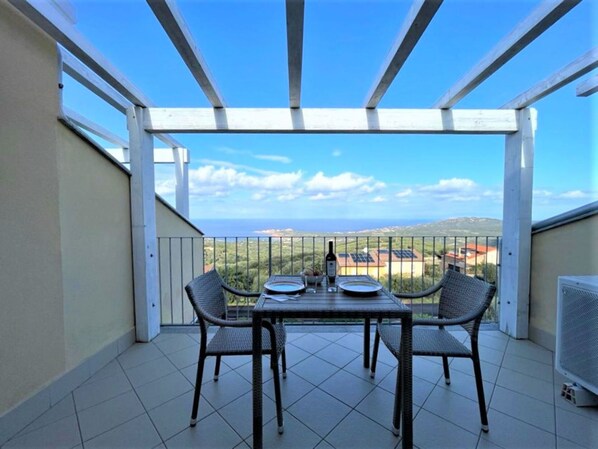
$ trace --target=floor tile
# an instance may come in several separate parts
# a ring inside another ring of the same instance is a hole
[[[114,375],[102,379],[90,384],[86,384],[74,390],[73,395],[76,408],[78,412],[85,409],[120,395],[132,389],[132,386],[123,371]]]
[[[273,371],[270,366],[270,357],[263,357],[262,364],[262,382],[266,382],[273,378]],[[236,369],[235,372],[245,378],[248,382],[252,382],[253,378],[253,367],[252,363],[248,363],[250,364],[245,364]],[[279,360],[279,375],[282,380],[282,366]],[[288,366],[287,369],[288,372]]]
[[[473,363],[471,359],[467,358],[454,358],[449,366],[451,374],[451,378],[453,377],[452,370],[457,370],[461,372],[469,375],[473,377],[474,376]],[[488,382],[495,383],[499,373],[500,367],[491,363],[481,361],[480,366],[481,364],[482,376],[483,380]]]
[[[528,340],[520,340],[510,339],[506,350],[506,354],[519,356],[531,360],[543,363],[551,366],[553,362],[553,353],[542,347]]]
[[[199,352],[197,346],[190,346],[185,348],[178,351],[167,354],[167,358],[179,369],[187,367],[198,362]],[[206,362],[206,366],[209,361],[212,361],[212,367],[216,357],[207,357]]]
[[[444,377],[444,373],[442,365],[435,363],[421,357],[413,357],[413,375],[425,380],[434,384]]]
[[[319,388],[325,391],[332,396],[351,407],[354,407],[370,393],[375,386],[364,380],[345,371],[341,370],[334,374],[320,385]]]
[[[149,415],[155,427],[164,441],[182,431],[190,425],[194,392],[189,391],[149,411]],[[201,420],[215,411],[213,408],[204,398],[200,398],[197,420]]]
[[[381,388],[375,388],[359,403],[355,409],[364,415],[385,427],[390,428],[392,422],[394,409],[394,403],[395,395]],[[415,410],[413,414],[415,417]]]
[[[198,422],[196,426],[187,428],[165,442],[167,449],[186,449],[190,448],[199,449],[231,449],[243,442],[242,438],[215,412],[204,419]]]
[[[384,363],[378,363],[376,369],[375,377],[372,379],[370,376],[370,368],[365,368],[363,365],[363,358],[359,356],[343,367],[343,371],[344,370],[365,380],[373,384],[379,384],[394,368]]]
[[[454,448],[459,449],[475,449],[478,441],[478,435],[467,431],[442,418],[422,409],[417,415],[414,421],[413,427],[414,437],[414,444],[423,449],[443,448],[444,449]]]
[[[290,414],[285,414],[284,419],[284,430],[283,434],[278,434],[277,422],[274,418],[264,426],[263,433],[263,447],[270,449],[311,449],[317,446],[321,439],[318,435]],[[252,444],[251,437],[247,441]]]
[[[335,343],[357,352],[362,353],[363,349],[363,334],[347,333],[342,337],[335,342]],[[373,335],[370,341],[373,343]]]
[[[543,402],[498,386],[496,386],[491,400],[490,407],[494,409],[551,433],[555,433],[555,422],[554,409]]]
[[[549,382],[553,382],[553,370],[551,366],[544,363],[533,360],[513,354],[506,353],[501,366],[521,373],[533,377]]]
[[[148,411],[184,393],[193,389],[192,385],[188,382],[184,376],[178,371],[136,388],[136,392],[144,406]]]
[[[451,370],[451,384],[447,385],[441,381],[438,383],[438,387],[444,388],[454,393],[458,394],[476,402],[478,401],[476,380],[475,382],[475,376],[466,374],[457,370]],[[483,380],[484,392],[486,407],[490,404],[494,387],[493,383]]]
[[[281,391],[283,408],[287,408],[303,397],[309,392],[316,388],[313,384],[307,381],[294,373],[289,373],[286,379],[281,379]],[[264,394],[274,401],[275,399],[275,392],[273,379],[264,384],[263,390]]]
[[[361,362],[362,360],[361,354],[338,344],[333,343],[328,346],[322,349],[316,353],[316,356],[340,368],[345,366],[352,361],[358,358]]]
[[[30,432],[58,421],[62,419],[75,414],[75,408],[73,398],[71,394],[67,396],[52,407],[35,420],[16,435],[18,437]]]
[[[78,426],[76,414],[69,416],[20,436],[9,441],[2,447],[7,449],[12,448],[60,448],[69,449],[81,443],[81,439]]]
[[[165,357],[161,357],[131,368],[124,371],[133,387],[137,387],[158,379],[176,371],[178,369]]]
[[[133,390],[121,395],[92,407],[86,409],[78,413],[79,424],[81,432],[82,438],[84,442],[118,426],[146,412]]]
[[[366,417],[357,411],[353,411],[337,426],[325,438],[327,442],[336,448],[347,448],[365,449],[370,448],[375,449],[396,448],[400,440],[389,429],[382,426]]]
[[[314,356],[311,356],[289,369],[293,373],[300,376],[306,380],[317,386],[338,371],[339,368],[321,359]]]
[[[245,364],[252,363],[252,355],[244,355],[242,356],[230,356],[222,357],[222,362],[232,369],[235,369]]]
[[[414,404],[420,406],[424,403],[430,393],[434,389],[435,385],[432,383],[414,376],[412,384],[412,395]],[[393,369],[378,385],[378,387],[382,388],[395,395],[396,387],[397,370]]]
[[[202,385],[201,393],[213,407],[217,409],[226,405],[248,392],[252,390],[252,384],[234,371],[230,371],[219,377],[219,382],[214,382],[212,381]]]
[[[312,354],[317,352],[332,343],[330,341],[314,334],[307,334],[302,337],[294,341],[293,341],[292,345]]]
[[[218,409],[218,414],[244,439],[250,436],[253,431],[253,420],[248,418],[252,417],[253,396],[251,391],[242,396],[225,406]],[[264,397],[262,403],[263,422],[266,423],[271,419],[276,417],[276,406],[275,402],[267,397]],[[286,414],[282,414],[286,417]]]
[[[559,437],[557,437],[557,449],[586,449],[586,448],[566,439]]]
[[[99,370],[86,381],[83,385],[87,385],[111,376],[123,373],[123,370],[120,364],[117,360],[114,360],[109,363]]]
[[[288,408],[288,412],[319,435],[324,438],[352,409],[348,406],[319,389],[314,389],[303,398]]]
[[[85,443],[85,449],[129,449],[133,448],[140,449],[152,449],[162,443],[158,434],[147,415],[144,414],[95,438]]]
[[[291,344],[287,344],[285,348],[287,365],[287,369],[293,366],[311,356],[311,353],[303,350],[298,347]]]
[[[474,434],[478,434],[481,429],[481,421],[478,403],[441,387],[437,386],[429,396],[423,405],[423,409],[436,415]]]
[[[573,413],[557,408],[556,411],[556,427],[557,435],[575,443],[583,447],[590,448],[598,448],[598,426],[595,421]]]
[[[153,343],[136,343],[120,355],[117,359],[123,368],[123,369],[127,369],[161,357],[164,355]]]
[[[550,404],[554,404],[554,393],[553,384],[506,368],[501,368],[496,384],[500,386],[526,395]]]
[[[527,423],[490,408],[488,415],[490,432],[486,433],[481,432],[481,438],[488,440],[504,448],[547,449],[555,449],[555,438],[554,434],[547,432]]]
[[[169,338],[162,341],[157,342],[153,341],[157,348],[165,354],[168,354],[179,351],[188,347],[194,347],[198,351],[198,344],[196,340],[192,338],[186,334],[182,333],[180,334],[176,334]]]
[[[508,343],[508,339],[498,338],[495,335],[487,333],[481,332],[478,337],[478,342],[479,346],[482,346],[504,352]]]

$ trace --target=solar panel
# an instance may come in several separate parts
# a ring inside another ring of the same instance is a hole
[[[345,253],[340,253],[336,256],[344,258],[348,258],[349,256],[349,254]]]
[[[405,259],[415,259],[416,257],[412,250],[407,249],[403,249],[401,250],[392,250],[393,255],[398,258]]]
[[[350,255],[354,263],[373,263],[374,261],[373,257],[368,253],[351,253]]]

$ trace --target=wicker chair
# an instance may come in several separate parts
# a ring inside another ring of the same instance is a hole
[[[478,332],[483,315],[489,306],[496,291],[495,286],[476,278],[470,277],[448,269],[439,283],[422,292],[410,294],[394,294],[399,298],[404,299],[422,298],[441,290],[438,313],[438,318],[413,320],[413,355],[442,357],[446,385],[450,384],[450,378],[448,357],[463,357],[472,359],[475,376],[482,429],[485,433],[489,431],[478,347]],[[371,377],[375,377],[375,371],[380,338],[396,358],[400,360],[400,347],[401,327],[396,325],[382,324],[379,320],[375,337],[371,368]],[[443,328],[450,325],[460,325],[470,334],[471,350]],[[395,397],[395,416],[393,422],[393,433],[398,436],[399,428],[401,381],[400,365],[397,374],[397,383]],[[436,328],[423,328],[419,326],[435,326]]]
[[[222,356],[242,355],[252,355],[252,321],[235,321],[227,319],[227,304],[224,292],[227,291],[237,296],[250,297],[259,297],[259,293],[252,293],[240,291],[226,285],[216,270],[212,270],[195,278],[185,287],[188,297],[197,315],[201,335],[199,356],[195,386],[195,391],[190,426],[196,426],[198,410],[205,360],[207,356],[216,356],[214,381],[218,381],[219,370]],[[262,355],[270,355],[271,364],[274,374],[275,394],[279,433],[283,433],[283,421],[278,359],[282,358],[282,367],[283,377],[286,377],[286,367],[285,350],[286,336],[285,329],[282,323],[273,324],[264,320],[262,332]],[[207,330],[211,323],[220,327],[208,343]]]

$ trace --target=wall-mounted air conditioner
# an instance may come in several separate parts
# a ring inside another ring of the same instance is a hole
[[[556,346],[556,369],[575,383],[565,384],[560,394],[576,405],[592,405],[598,402],[596,395],[598,395],[598,276],[563,276],[558,278]],[[580,386],[590,391],[593,395],[579,387]]]

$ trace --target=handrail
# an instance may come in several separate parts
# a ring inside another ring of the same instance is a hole
[[[596,201],[586,205],[538,222],[532,225],[532,235],[539,233],[561,226],[575,222],[589,217],[598,214],[598,201]]]

